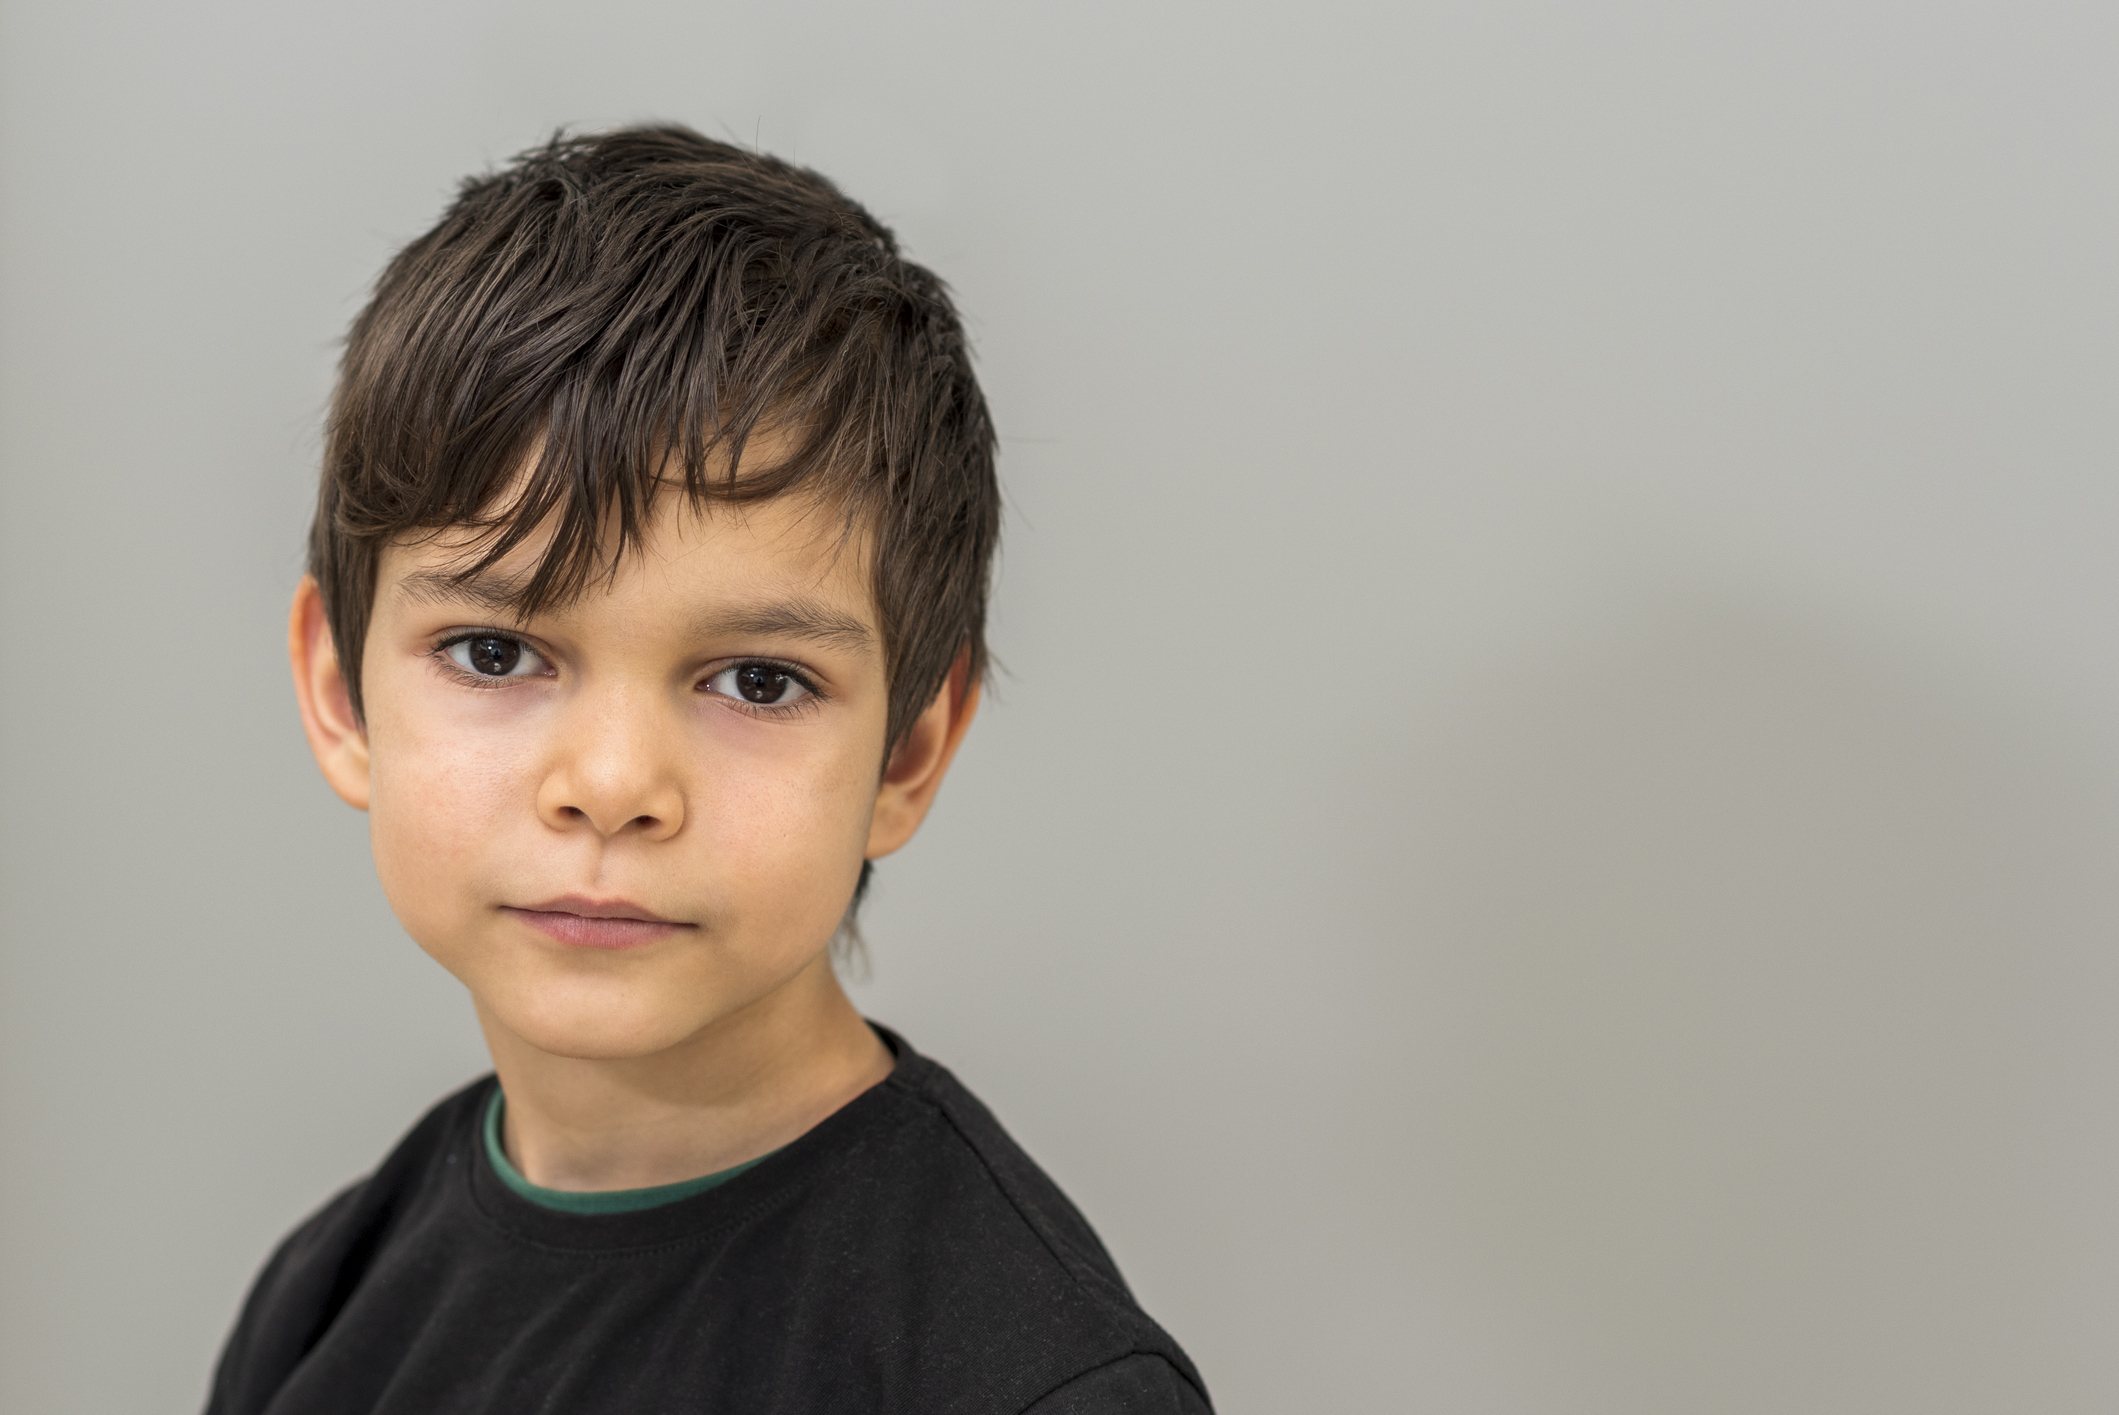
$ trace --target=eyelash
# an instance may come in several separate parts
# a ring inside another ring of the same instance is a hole
[[[729,670],[756,665],[784,674],[804,689],[806,696],[790,704],[753,704],[725,694],[697,688],[754,717],[765,719],[795,717],[815,710],[829,699],[809,674],[796,665],[784,660],[760,657],[743,657],[716,664],[714,672],[700,679],[701,685]]]
[[[829,699],[811,676],[795,664],[783,660],[760,657],[744,657],[715,665],[715,672],[700,680],[701,684],[730,669],[759,665],[787,675],[803,688],[806,696],[791,704],[755,704],[721,693],[707,693],[754,717],[763,719],[792,717],[814,710]],[[515,679],[467,673],[448,656],[449,648],[480,638],[507,639],[550,663],[550,656],[519,634],[490,629],[476,628],[457,631],[436,642],[427,653],[451,679],[474,690],[489,691],[507,687]]]
[[[550,656],[519,634],[485,628],[472,628],[451,633],[434,644],[427,654],[450,679],[464,686],[481,691],[502,689],[519,680],[511,677],[468,673],[450,658],[448,650],[460,644],[480,639],[502,639],[516,644],[550,664]]]

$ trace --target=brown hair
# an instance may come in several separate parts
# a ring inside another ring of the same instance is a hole
[[[477,575],[551,519],[557,531],[516,597],[524,615],[579,594],[639,540],[657,486],[674,474],[693,500],[761,500],[801,489],[868,531],[889,687],[887,743],[899,742],[963,652],[975,677],[985,671],[984,619],[999,518],[994,436],[959,319],[941,281],[900,254],[892,233],[818,174],[669,124],[554,139],[489,175],[467,180],[441,222],[394,257],[350,332],[333,401],[309,552],[356,715],[362,711],[360,665],[383,545],[405,534],[468,525],[483,533],[460,575]],[[759,429],[771,428],[785,455],[744,458]]]

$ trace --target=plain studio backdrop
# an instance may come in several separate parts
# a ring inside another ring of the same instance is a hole
[[[995,636],[1006,671],[921,839],[879,872],[861,1005],[958,1070],[1092,1216],[1149,1308],[1193,1351],[1226,1415],[1338,1410],[1716,1415],[2107,1411],[2119,1386],[2119,402],[2119,9],[2096,3],[756,4],[6,2],[0,9],[0,842],[5,938],[0,1020],[0,1409],[109,1414],[193,1410],[243,1290],[274,1240],[485,1063],[466,998],[399,931],[371,874],[361,819],[327,794],[302,744],[281,651],[338,338],[385,257],[435,218],[457,179],[569,125],[668,117],[817,166],[885,218],[960,294],[1003,434],[1009,512]]]

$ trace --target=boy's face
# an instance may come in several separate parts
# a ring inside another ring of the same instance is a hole
[[[527,543],[471,587],[448,584],[465,546],[460,536],[392,546],[384,552],[362,666],[366,730],[335,746],[318,736],[332,709],[327,671],[303,702],[326,774],[350,801],[369,809],[375,858],[386,893],[409,934],[466,985],[486,1015],[541,1051],[583,1058],[642,1057],[676,1045],[816,965],[841,919],[864,859],[896,849],[917,825],[962,728],[941,706],[968,720],[972,695],[948,688],[883,773],[888,682],[862,544],[839,539],[837,518],[790,499],[702,510],[673,495],[660,501],[642,547],[572,603],[521,621],[505,608],[507,581],[532,566],[541,544]],[[940,754],[910,794],[902,757]]]

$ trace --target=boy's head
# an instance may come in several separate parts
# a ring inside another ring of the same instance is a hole
[[[566,1054],[620,1056],[658,1048],[814,965],[869,868],[916,829],[975,704],[998,508],[993,436],[957,317],[940,282],[898,254],[889,232],[816,175],[672,126],[559,140],[466,187],[437,227],[395,258],[352,330],[331,412],[322,485],[292,637],[305,720],[328,779],[372,816],[378,865],[394,907],[415,937],[470,985],[482,1008],[537,1044]]]

